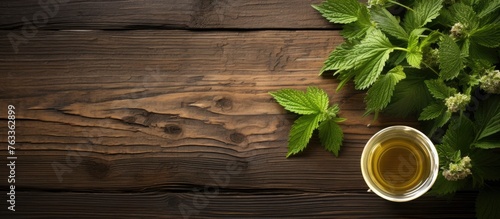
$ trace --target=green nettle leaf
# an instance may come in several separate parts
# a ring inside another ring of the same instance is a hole
[[[419,120],[424,120],[422,121],[434,119],[438,117],[446,111],[447,109],[445,105],[441,103],[442,104],[436,103],[432,103],[432,104],[423,109],[423,110],[418,119]]]
[[[456,90],[453,88],[448,87],[441,79],[435,79],[433,80],[426,80],[425,83],[426,84],[429,91],[432,95],[434,98],[439,99],[443,99],[443,100],[455,94]]]
[[[342,129],[336,124],[345,121],[345,119],[337,117],[337,115],[340,110],[337,104],[336,104],[328,108],[329,100],[325,91],[316,87],[308,87],[305,92],[289,89],[283,89],[270,93],[277,101],[281,105],[288,110],[302,115],[293,124],[290,131],[288,141],[288,150],[287,157],[298,153],[304,150],[312,136],[314,130],[319,128],[320,136],[322,143],[328,151],[333,152],[337,157],[343,136]]]
[[[356,72],[355,78],[354,80],[356,89],[365,89],[374,83],[377,79],[383,69],[385,63],[389,57],[389,55],[394,49],[388,38],[379,30],[376,29],[367,34],[367,36],[362,41],[353,48],[352,58],[353,62],[357,64],[354,69]]]
[[[371,18],[377,23],[377,27],[378,27],[383,31],[388,34],[402,40],[407,41],[408,39],[408,34],[400,25],[398,20],[388,11],[383,7],[377,6],[372,6],[371,10]]]
[[[327,120],[320,123],[319,128],[319,135],[322,145],[324,145],[325,149],[331,152],[336,156],[338,156],[338,153],[342,144],[343,137],[343,133],[339,125],[333,120]]]
[[[344,25],[342,30],[341,33],[342,36],[349,40],[361,39],[365,37],[366,34],[374,29],[374,26],[371,21],[368,9],[365,7],[361,7],[361,9],[358,16],[358,20],[354,22],[347,24]]]
[[[459,190],[463,188],[467,185],[467,181],[465,180],[451,181],[446,180],[442,174],[442,171],[440,171],[434,184],[433,185],[432,189],[429,193],[440,196],[443,196],[448,194],[452,194]]]
[[[453,40],[450,36],[444,35],[440,44],[439,53],[439,59],[441,72],[440,73],[441,78],[445,80],[450,80],[457,77],[459,73],[463,67],[463,61],[460,55],[461,51],[459,47]]]
[[[439,12],[442,7],[443,0],[435,0],[431,1],[427,0],[416,0],[413,10],[407,11],[404,21],[403,26],[406,31],[410,32],[415,29],[423,27],[427,23],[439,16]]]
[[[323,90],[317,87],[314,87],[310,86],[312,87],[307,87],[306,93],[307,99],[308,97],[309,102],[313,104],[314,108],[318,110],[317,112],[326,112],[327,109],[329,104],[329,101],[327,93]]]
[[[482,186],[485,180],[500,180],[500,172],[498,171],[500,168],[500,156],[497,154],[487,150],[476,150],[470,154],[472,168],[471,170],[473,179],[473,183],[477,186]]]
[[[275,98],[277,102],[281,105],[287,110],[298,114],[305,115],[315,114],[326,110],[326,107],[322,108],[313,102],[311,100],[312,95],[309,95],[304,92],[298,90],[288,89],[282,89],[275,92],[269,92]],[[328,105],[328,103],[325,104]]]
[[[348,57],[351,52],[353,46],[351,43],[345,42],[335,48],[330,54],[328,58],[324,63],[324,65],[320,72],[320,75],[324,73],[326,71],[334,70],[338,70],[342,68],[349,68],[353,67],[353,65],[352,60],[349,60]],[[334,75],[338,73],[337,71]]]
[[[422,28],[418,28],[420,29],[416,29],[411,32],[408,40],[408,44],[406,57],[407,61],[412,67],[419,68],[422,61],[423,55],[421,48],[423,48],[419,46],[419,38],[421,34],[426,30]]]
[[[500,135],[496,134],[498,135],[493,136],[489,136],[474,143],[474,145],[476,148],[487,149],[491,149],[500,148]]]
[[[473,30],[477,28],[479,24],[479,19],[474,11],[474,9],[470,6],[460,3],[456,3],[454,4],[448,8],[450,15],[449,14],[450,24],[452,25],[459,22],[463,24],[468,30]]]
[[[380,77],[368,91],[366,97],[367,113],[377,112],[383,109],[387,106],[390,101],[397,83],[407,77],[406,76],[402,66],[397,66],[392,69],[384,75],[380,76]]]
[[[322,15],[324,17],[331,22],[344,24],[351,23],[357,21],[361,10],[362,6],[357,0],[328,0],[319,5],[313,5],[312,7],[319,11]]]
[[[429,105],[433,100],[433,98],[429,92],[427,87],[424,81],[426,79],[426,75],[416,69],[404,69],[407,77],[396,85],[393,96],[391,102],[384,111],[389,114],[400,117],[406,117],[411,114],[420,113],[422,109]]]
[[[298,153],[302,151],[307,145],[309,141],[312,136],[313,131],[318,128],[318,125],[321,119],[324,118],[321,114],[313,114],[309,115],[304,115],[298,118],[294,123],[291,128],[289,135],[288,148],[288,152],[287,157]]]
[[[464,116],[460,116],[458,119],[454,119],[450,124],[446,133],[443,137],[443,144],[450,146],[456,150],[460,150],[464,154],[468,154],[471,149],[470,146],[474,141],[475,135],[475,130],[473,122],[468,119],[468,118]]]
[[[483,17],[500,8],[500,0],[485,0],[482,2],[489,4],[481,10],[480,11],[478,14],[479,19],[480,18],[484,18]]]
[[[496,133],[500,132],[500,95],[491,95],[490,98],[482,102],[475,114],[476,122],[475,122],[478,129],[477,135],[476,139],[479,140]]]
[[[479,193],[476,200],[476,217],[479,219],[485,219],[500,218],[500,209],[498,206],[498,197],[500,197],[500,188],[498,187],[484,187]]]
[[[499,47],[500,45],[500,23],[493,23],[484,26],[475,31],[471,33],[471,39],[475,42],[483,46],[492,48]]]

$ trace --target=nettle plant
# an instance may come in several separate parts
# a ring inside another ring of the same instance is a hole
[[[462,189],[479,191],[476,204],[477,218],[500,218],[500,122],[500,73],[499,69],[500,23],[500,0],[409,0],[403,1],[381,0],[362,3],[356,0],[327,0],[321,4],[312,6],[330,22],[342,25],[341,35],[345,38],[345,42],[336,47],[329,56],[320,72],[321,74],[332,73],[339,80],[338,91],[351,80],[357,90],[366,90],[366,115],[374,114],[375,120],[380,112],[402,117],[416,115],[434,141],[440,157],[441,172],[431,192],[438,195],[450,195]],[[326,121],[342,122],[336,116],[338,109],[328,118],[327,102],[318,107],[316,97],[301,93],[299,98],[289,88],[271,93],[288,110],[290,105],[316,109],[309,120],[299,118],[294,125],[289,140],[289,155],[299,152],[305,147],[315,128],[320,127],[320,138],[327,131],[321,131],[321,122]],[[329,136],[343,137],[336,128]],[[342,142],[330,140],[335,143],[335,155]],[[303,132],[296,132],[299,127]],[[327,149],[333,148],[326,144]]]

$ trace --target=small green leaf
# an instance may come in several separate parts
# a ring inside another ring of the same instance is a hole
[[[476,201],[476,217],[479,219],[489,219],[500,218],[500,209],[498,204],[500,200],[499,201],[500,193],[500,188],[498,187],[485,187],[478,193]]]
[[[307,92],[303,92],[298,90],[288,89],[282,89],[275,92],[269,92],[277,101],[281,105],[287,110],[295,113],[303,115],[307,115],[320,113],[326,111],[329,103],[327,94],[322,90],[316,87],[308,87]]]
[[[333,23],[339,23],[343,24],[355,22],[360,14],[362,6],[357,0],[328,0],[319,5],[313,5],[312,7],[321,13],[323,17],[324,17],[328,20]]]
[[[474,142],[475,134],[475,128],[473,122],[465,116],[460,116],[459,118],[452,120],[447,130],[445,135],[443,137],[443,144],[450,146],[456,150],[460,150],[463,154],[467,154],[471,151],[470,145]]]
[[[476,119],[475,123],[478,127],[477,140],[479,140],[496,133],[500,132],[500,95],[491,95],[489,98],[480,104],[478,109],[475,114]]]
[[[348,58],[350,53],[352,52],[353,44],[346,42],[344,42],[335,48],[330,54],[328,58],[324,63],[324,65],[320,72],[320,74],[322,74],[326,71],[334,70],[338,70],[347,68],[351,68],[353,65],[352,61]]]
[[[474,145],[476,148],[487,149],[491,149],[500,148],[500,139],[482,139],[475,143]]]
[[[500,45],[500,23],[493,23],[484,26],[480,28],[472,33],[471,34],[471,39],[475,42],[483,46],[492,48],[499,47]]]
[[[348,24],[345,24],[341,33],[342,36],[349,40],[356,40],[363,39],[367,33],[373,30],[374,29],[374,25],[372,24],[368,10],[365,6],[362,6],[356,21]]]
[[[457,91],[453,88],[448,87],[442,80],[438,79],[433,79],[435,80],[426,80],[425,83],[426,84],[429,91],[431,93],[434,98],[439,99],[443,99],[443,100],[455,94],[456,92]]]
[[[335,120],[324,120],[319,126],[319,136],[322,144],[325,148],[327,150],[331,152],[336,156],[338,156],[338,153],[342,144],[343,137],[343,133],[342,130]]]
[[[434,103],[424,108],[418,119],[419,120],[424,120],[422,121],[434,119],[438,117],[446,111],[446,108],[444,104]]]
[[[420,35],[426,30],[422,28],[418,28],[420,29],[416,29],[411,32],[408,41],[408,45],[407,49],[408,51],[406,57],[407,61],[412,67],[419,68],[422,61],[423,55],[421,48],[419,45],[419,41]]]
[[[441,72],[440,73],[441,78],[445,80],[450,80],[457,77],[460,71],[464,68],[462,57],[460,56],[461,52],[459,47],[453,40],[450,36],[444,35],[440,44],[439,53],[439,59]]]
[[[413,10],[407,11],[404,21],[403,26],[408,33],[415,29],[423,27],[427,23],[439,16],[439,12],[442,7],[443,0],[433,0],[431,1],[427,0],[416,0]]]
[[[463,188],[467,185],[467,180],[450,181],[446,180],[442,174],[442,171],[440,171],[434,184],[433,185],[432,189],[429,193],[440,196],[443,196],[448,194],[452,194],[459,190]]]
[[[391,103],[387,106],[384,112],[390,115],[401,117],[403,118],[415,113],[420,113],[422,109],[429,105],[433,100],[432,96],[429,92],[424,80],[427,79],[426,74],[422,74],[418,69],[405,69],[405,71],[407,78],[401,81],[396,85],[393,96],[391,99]]]
[[[483,185],[485,180],[500,180],[500,172],[498,171],[500,168],[500,156],[492,151],[486,150],[476,150],[470,154],[471,164],[472,168],[471,170],[475,186],[475,187],[479,187]]]
[[[479,18],[483,18],[483,17],[500,8],[500,0],[487,0],[482,2],[488,3],[488,5],[481,10],[479,11],[478,16]]]
[[[288,152],[287,157],[298,153],[302,151],[307,145],[309,141],[312,136],[313,131],[318,128],[318,123],[319,125],[320,120],[325,117],[321,114],[312,114],[310,115],[304,115],[300,117],[296,120],[292,126],[289,134],[288,147]]]
[[[407,41],[408,39],[408,34],[400,25],[398,20],[388,11],[383,7],[377,6],[372,6],[370,11],[371,13],[371,18],[376,22],[378,27],[383,31],[388,34],[402,40]]]
[[[365,89],[374,83],[377,79],[383,69],[385,63],[389,57],[389,55],[394,49],[388,38],[379,30],[376,29],[367,34],[367,36],[361,42],[361,43],[354,46],[352,56],[350,57],[353,61],[353,63],[357,63],[354,69],[356,73],[354,81],[357,89]]]
[[[384,75],[381,76],[368,91],[366,97],[367,113],[375,112],[379,111],[383,109],[387,106],[390,101],[397,83],[407,77],[406,76],[402,66],[397,66],[392,69]]]

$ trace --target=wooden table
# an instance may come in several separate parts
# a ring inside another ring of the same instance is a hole
[[[390,203],[368,192],[361,175],[359,163],[361,152],[368,138],[381,128],[396,124],[417,125],[414,119],[399,119],[386,116],[374,122],[371,117],[362,117],[364,110],[364,94],[348,86],[340,92],[334,93],[338,83],[333,77],[319,77],[318,72],[329,52],[343,40],[339,34],[339,27],[328,23],[309,6],[322,1],[286,0],[255,1],[233,0],[175,0],[111,1],[52,0],[39,4],[38,0],[2,1],[0,9],[0,105],[2,157],[0,188],[3,194],[1,218],[230,218],[469,218],[474,216],[474,193],[460,193],[451,200],[427,196],[408,203]],[[345,140],[339,157],[335,157],[320,147],[318,140],[314,138],[303,154],[286,159],[287,136],[296,115],[285,112],[267,93],[282,88],[304,89],[312,85],[324,88],[341,107],[341,116],[349,119],[341,125],[345,133]],[[15,184],[8,183],[9,172],[7,146],[7,105],[14,105],[16,114]],[[15,213],[7,209],[9,185],[15,185]]]

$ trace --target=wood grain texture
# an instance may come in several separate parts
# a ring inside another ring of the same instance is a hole
[[[236,162],[246,172],[233,178],[230,186],[235,188],[274,189],[280,188],[313,191],[366,190],[359,168],[359,158],[365,142],[374,133],[384,126],[401,122],[388,119],[372,123],[369,116],[362,118],[364,94],[349,88],[334,95],[336,80],[318,77],[317,72],[328,53],[341,39],[330,31],[280,31],[195,33],[188,31],[138,31],[130,33],[115,32],[47,33],[28,43],[18,55],[10,56],[5,52],[0,55],[2,59],[1,72],[8,72],[2,83],[2,108],[11,103],[17,108],[20,155],[26,159],[20,167],[19,185],[32,188],[88,190],[91,183],[93,190],[113,190],[176,187],[183,184],[203,185],[214,183],[209,171],[223,171],[229,162]],[[301,158],[285,159],[287,134],[295,116],[287,113],[267,93],[284,87],[302,89],[310,85],[317,85],[325,89],[333,96],[332,102],[339,102],[343,110],[341,115],[349,119],[343,125],[346,135],[345,146],[339,159],[321,149],[316,139]],[[310,176],[320,176],[313,184],[304,180]],[[9,48],[9,44],[1,44],[2,48]]]
[[[137,218],[275,218],[279,217],[292,218],[430,218],[472,218],[474,214],[473,209],[475,194],[471,193],[465,193],[457,195],[450,201],[433,197],[422,197],[409,203],[397,203],[385,201],[370,193],[332,193],[324,192],[318,193],[272,192],[268,193],[250,192],[226,191],[219,190],[218,194],[210,194],[206,196],[201,192],[172,193],[163,191],[134,193],[123,192],[119,193],[79,193],[63,192],[59,193],[39,192],[22,192],[18,194],[20,200],[31,200],[27,202],[21,202],[18,207],[19,211],[15,218]],[[62,205],[61,200],[67,202]]]
[[[0,28],[4,29],[21,28],[25,26],[35,25],[42,29],[140,29],[144,28],[169,29],[229,28],[248,29],[296,29],[305,28],[314,29],[319,28],[323,29],[335,27],[322,18],[310,5],[323,2],[319,0],[278,0],[256,1],[234,0],[143,0],[139,1],[129,0],[116,1],[112,0],[98,1],[54,0],[45,0],[46,4],[39,4],[39,0],[27,0],[23,1],[3,1],[0,10]]]

